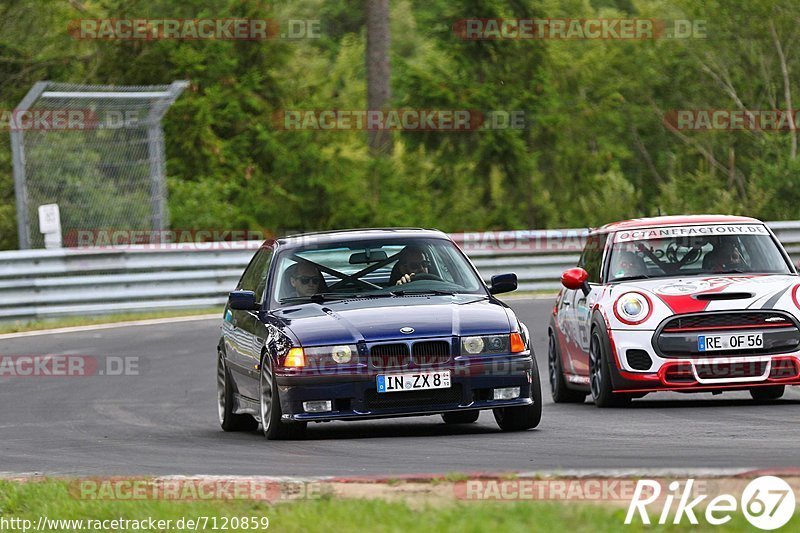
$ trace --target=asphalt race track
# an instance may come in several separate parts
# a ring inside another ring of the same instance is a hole
[[[664,393],[633,402],[632,408],[600,410],[591,405],[553,405],[546,376],[546,324],[552,300],[508,300],[530,328],[542,378],[545,402],[542,424],[535,430],[518,433],[500,433],[490,412],[483,412],[477,424],[459,427],[445,426],[438,416],[376,421],[311,424],[305,441],[269,442],[259,433],[222,433],[217,421],[215,390],[215,350],[219,321],[206,319],[174,324],[126,327],[0,340],[0,355],[59,354],[139,358],[139,375],[76,377],[0,377],[1,416],[0,421],[0,472],[95,475],[130,474],[178,474],[312,476],[389,475],[450,472],[660,468],[677,470],[715,468],[764,468],[800,465],[800,388],[790,389],[781,401],[756,405],[746,393],[687,395]]]

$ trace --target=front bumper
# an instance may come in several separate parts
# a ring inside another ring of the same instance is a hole
[[[367,419],[425,415],[464,410],[476,410],[529,405],[533,403],[531,392],[532,374],[532,359],[529,351],[517,355],[481,357],[457,357],[448,364],[386,369],[382,370],[370,369],[364,365],[343,371],[329,372],[281,369],[276,375],[284,421],[295,422]],[[377,393],[376,377],[381,374],[440,371],[449,370],[451,374],[451,389]],[[333,411],[307,414],[303,408],[303,402],[332,400]],[[520,395],[517,399],[493,400],[493,388],[520,387]]]

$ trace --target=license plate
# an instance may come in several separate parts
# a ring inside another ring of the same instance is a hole
[[[434,389],[450,388],[451,384],[450,379],[450,371],[441,371],[439,372],[430,372],[378,375],[377,378],[377,390],[379,393]]]
[[[749,334],[702,335],[698,336],[698,351],[705,351],[728,350],[745,349],[755,349],[763,347],[763,333],[752,333]]]

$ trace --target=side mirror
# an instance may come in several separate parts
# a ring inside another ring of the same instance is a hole
[[[492,294],[496,294],[510,292],[516,290],[518,286],[518,281],[515,273],[506,273],[492,276],[489,291]]]
[[[239,291],[234,291],[229,294],[228,302],[230,308],[235,310],[252,311],[258,310],[260,306],[256,301],[255,293],[252,291],[241,290]]]
[[[572,268],[563,272],[561,278],[561,282],[563,286],[570,290],[581,290],[587,296],[591,290],[588,283],[588,273],[582,268]]]

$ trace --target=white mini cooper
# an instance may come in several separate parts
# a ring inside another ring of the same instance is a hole
[[[619,406],[653,391],[716,392],[747,389],[755,400],[770,400],[782,397],[786,385],[800,385],[800,278],[786,251],[765,224],[753,218],[703,215],[638,219],[610,224],[590,232],[578,266],[562,273],[562,288],[555,303],[549,327],[549,374],[554,402],[582,402],[589,393],[598,407]]]

